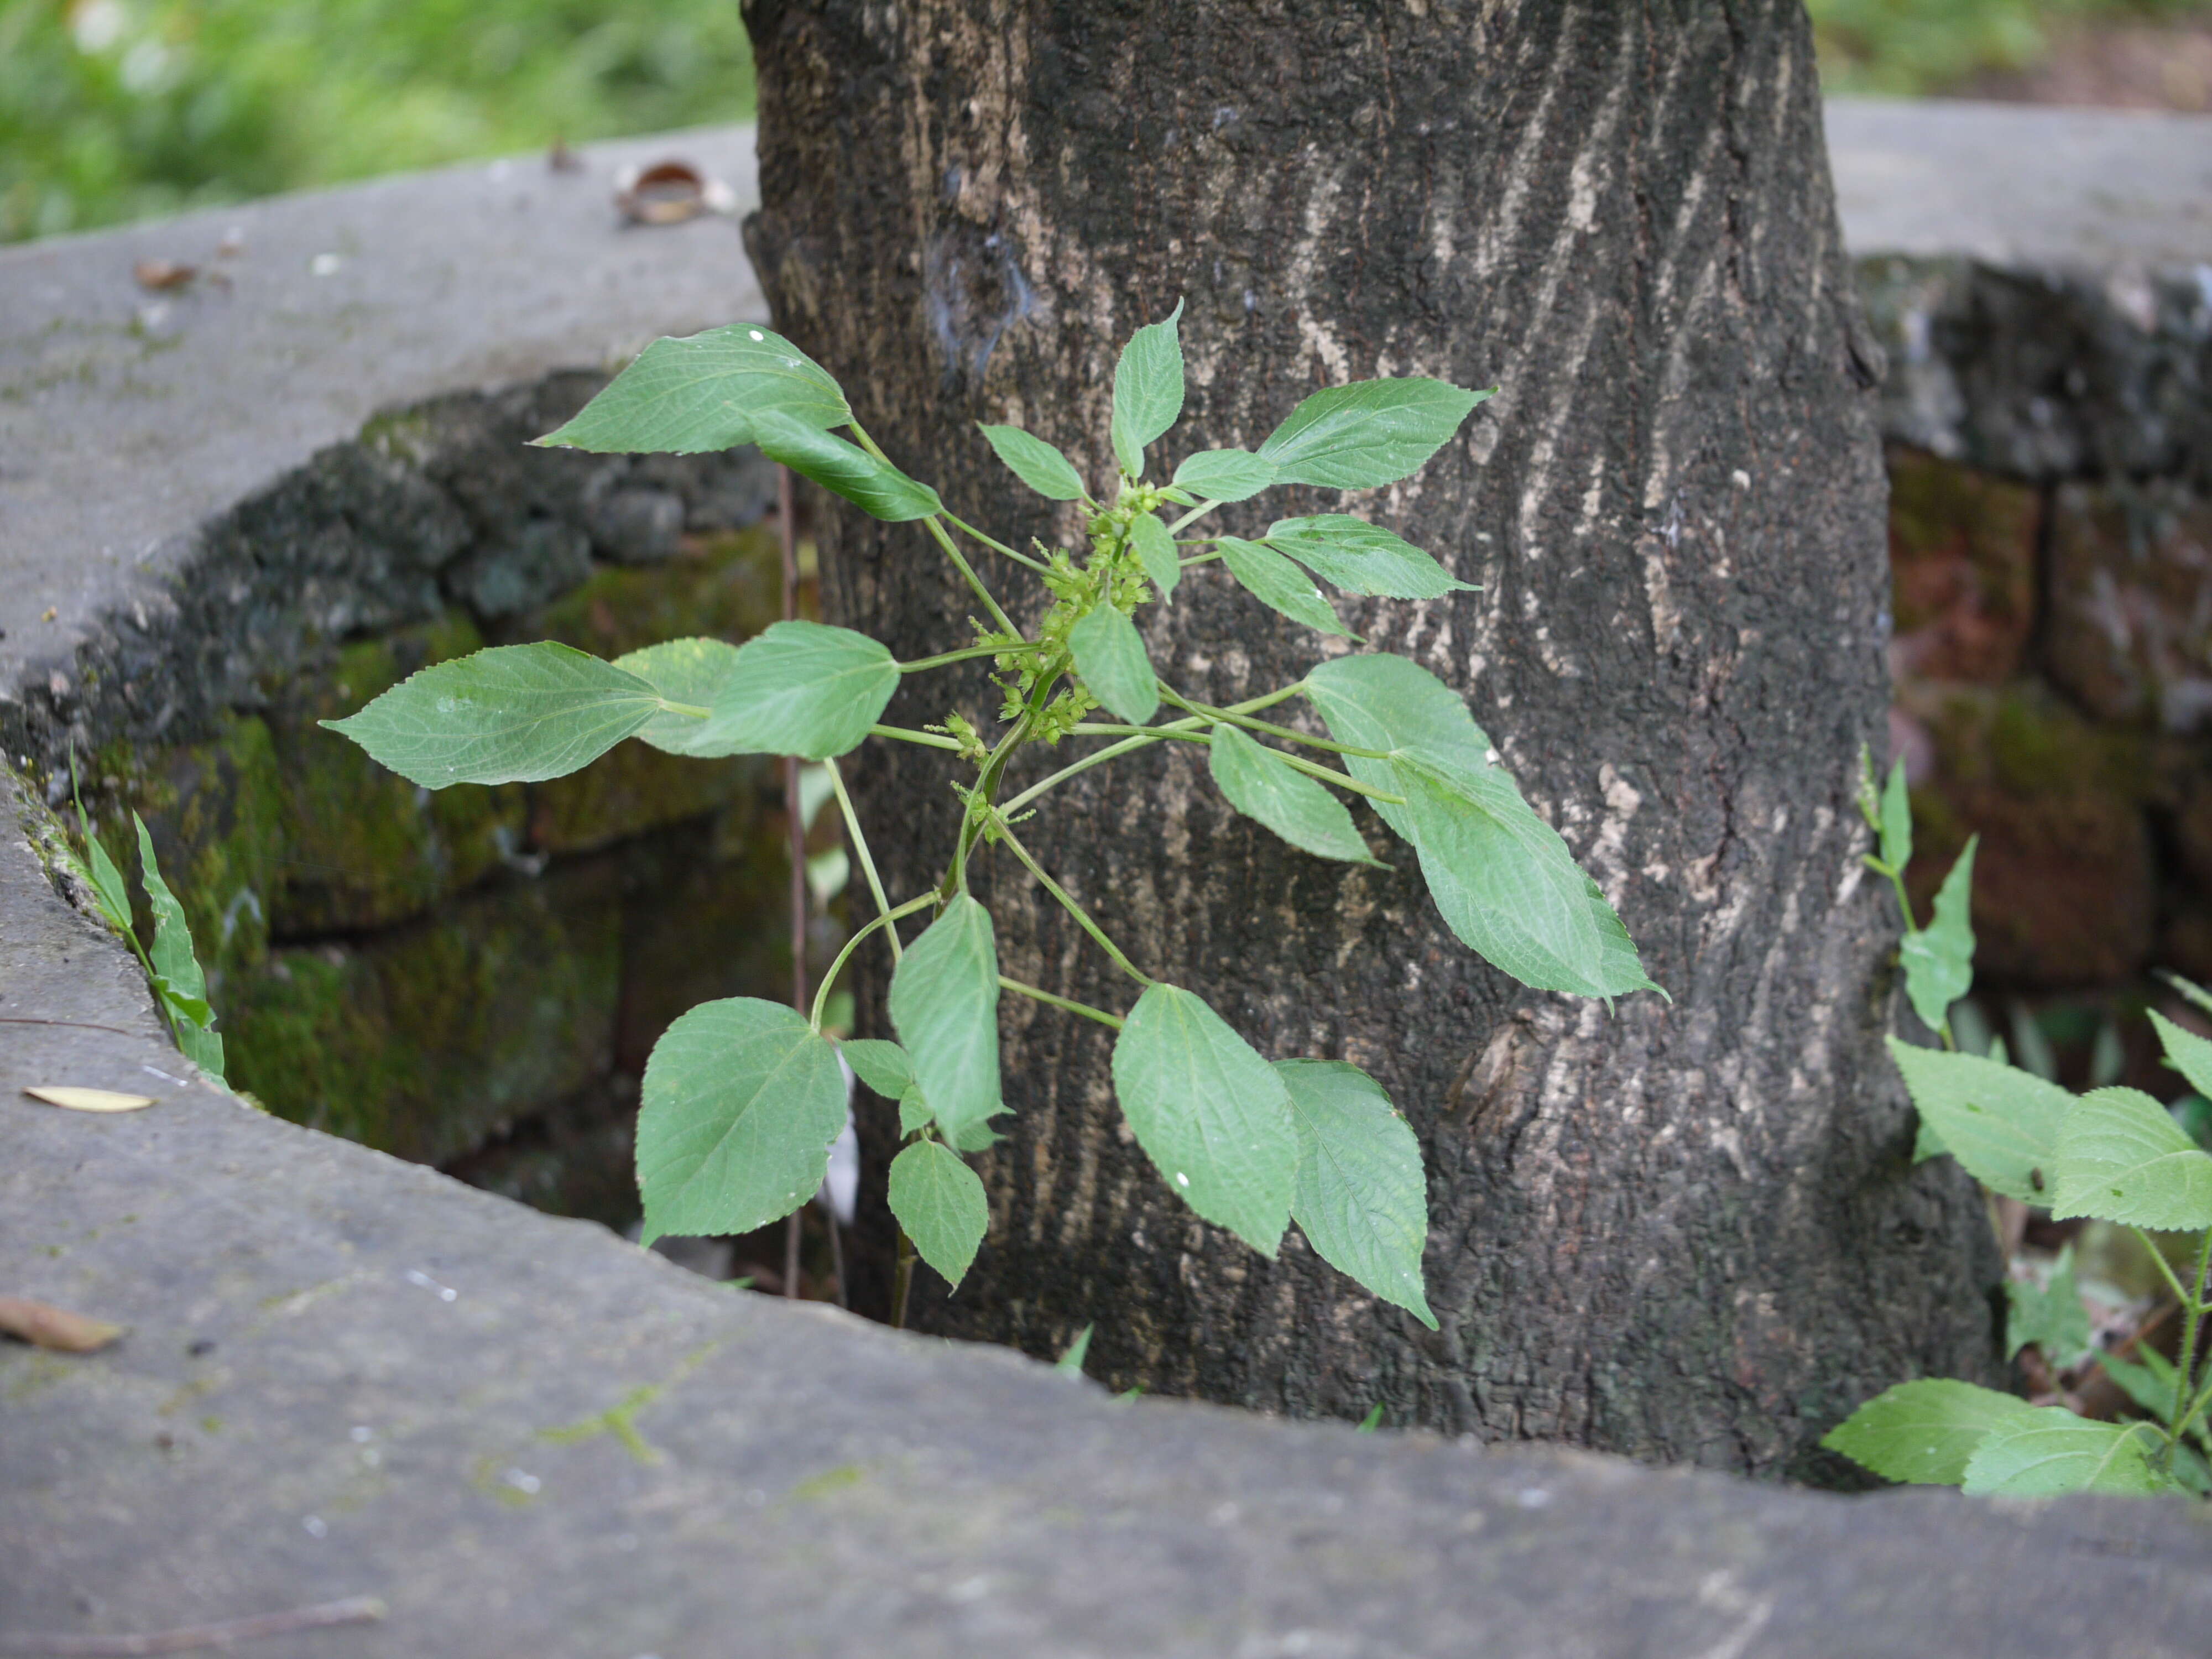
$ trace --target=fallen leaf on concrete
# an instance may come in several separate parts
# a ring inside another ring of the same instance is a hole
[[[191,283],[198,273],[197,266],[163,259],[143,259],[135,264],[134,274],[139,284],[149,290],[160,290],[180,288]]]
[[[0,1332],[43,1348],[70,1352],[92,1352],[105,1347],[124,1334],[125,1328],[25,1298],[0,1297]]]
[[[736,204],[734,192],[725,182],[709,177],[689,162],[671,159],[645,168],[626,170],[617,177],[616,206],[628,218],[641,224],[659,225],[678,223],[702,215],[732,212]]]
[[[75,1110],[104,1113],[128,1112],[154,1105],[154,1097],[81,1087],[60,1085],[27,1086],[22,1092],[30,1097],[52,1105]]]

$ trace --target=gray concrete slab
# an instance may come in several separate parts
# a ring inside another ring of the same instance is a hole
[[[2002,264],[2068,266],[2090,270],[2156,265],[2203,266],[2208,294],[2212,294],[2212,117],[1947,101],[1834,98],[1828,100],[1826,130],[1847,246],[1856,258],[1878,254],[1970,258]]]
[[[119,947],[60,901],[16,825],[21,799],[0,781],[0,1012],[97,1025],[0,1026],[0,1293],[27,1295],[130,1327],[111,1349],[71,1357],[0,1343],[0,1654],[55,1651],[33,1639],[149,1633],[373,1595],[388,1610],[381,1622],[275,1635],[237,1648],[257,1659],[902,1656],[903,1659],[1285,1659],[1485,1658],[1820,1659],[1914,1654],[2194,1658],[2212,1626],[2212,1522],[2181,1499],[1998,1505],[1927,1491],[1846,1499],[1602,1459],[1279,1421],[1190,1403],[1121,1401],[1011,1352],[910,1336],[697,1279],[591,1224],[550,1218],[367,1150],[268,1118],[202,1082],[155,1036],[150,1008]],[[33,1103],[21,1089],[59,1082],[156,1095],[143,1112],[95,1117]]]
[[[0,250],[0,692],[52,672],[98,633],[104,612],[161,604],[204,523],[360,429],[373,414],[459,389],[489,388],[561,368],[613,367],[653,337],[766,314],[732,216],[650,229],[623,224],[611,204],[617,169],[681,155],[729,184],[739,213],[757,200],[750,126],[724,126],[585,148],[565,172],[535,156],[397,178]],[[206,274],[184,289],[149,292],[133,276],[143,259],[191,264]]]

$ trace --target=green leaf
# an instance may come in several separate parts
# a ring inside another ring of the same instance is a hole
[[[2056,1406],[2008,1416],[1989,1428],[1966,1463],[1962,1486],[1971,1496],[2039,1497],[2087,1492],[2128,1495],[2153,1495],[2171,1489],[2147,1460],[2157,1435],[2148,1425],[2091,1421]]]
[[[1893,765],[1881,800],[1881,860],[1893,871],[1903,872],[1912,854],[1912,822],[1904,760],[1900,757]]]
[[[1016,426],[978,424],[1000,459],[1030,489],[1048,499],[1065,501],[1080,499],[1085,492],[1079,470],[1057,448]]]
[[[665,701],[710,710],[738,659],[739,647],[719,639],[695,637],[670,641],[634,651],[615,659],[613,665],[651,684]],[[658,710],[634,735],[665,753],[695,756],[706,732],[707,718]]]
[[[1912,1163],[1916,1165],[1932,1158],[1948,1155],[1948,1150],[1943,1144],[1940,1136],[1925,1116],[1917,1116]]]
[[[2202,1011],[2212,1014],[2212,992],[2170,970],[2160,969],[2157,975]]]
[[[2201,1231],[2212,1227],[2212,1155],[2199,1148],[2162,1105],[2138,1090],[2110,1088],[2091,1091],[2076,1101],[2059,1129],[2055,1151],[2056,1178],[2051,1212],[2054,1220],[2087,1216],[2153,1230]]]
[[[1159,705],[1158,681],[1141,637],[1131,619],[1109,603],[1102,603],[1076,623],[1067,636],[1079,676],[1106,707],[1131,724],[1143,725],[1151,720]]]
[[[1361,381],[1325,389],[1304,399],[1260,447],[1259,455],[1276,465],[1278,482],[1352,489],[1385,485],[1419,470],[1452,434],[1470,411],[1495,391],[1472,392],[1432,379],[1406,378]]]
[[[753,422],[760,415],[775,412],[821,429],[842,425],[851,419],[850,410],[836,380],[787,341],[758,325],[740,324],[683,338],[662,338],[653,343],[570,422],[536,443],[603,453],[648,452],[689,453],[720,450],[753,441]]]
[[[1917,1108],[1968,1173],[1995,1191],[2039,1206],[2052,1201],[2060,1127],[2075,1103],[2067,1091],[2015,1067],[1976,1055],[1917,1048],[1892,1036],[1887,1043]]]
[[[1489,738],[1474,721],[1460,696],[1419,665],[1395,654],[1376,653],[1337,658],[1318,665],[1305,677],[1306,695],[1322,714],[1333,738],[1340,744],[1419,761],[1449,777],[1478,777],[1495,763]],[[1371,787],[1397,793],[1390,761],[1350,757],[1345,762],[1352,775]],[[1374,801],[1375,809],[1396,832],[1409,842],[1414,837],[1411,806]]]
[[[1292,769],[1275,752],[1224,721],[1211,728],[1210,772],[1218,788],[1235,810],[1259,822],[1291,845],[1316,856],[1385,867],[1374,859],[1345,805],[1322,784]]]
[[[1328,634],[1358,639],[1344,625],[1304,572],[1295,564],[1261,544],[1224,536],[1216,543],[1232,576],[1255,597],[1291,619]]]
[[[2093,1339],[2089,1318],[2076,1286],[2071,1243],[2063,1248],[2045,1285],[2008,1279],[2007,1358],[2014,1358],[2025,1346],[2034,1344],[2054,1370],[2069,1367],[2091,1350]]]
[[[657,1042],[647,1066],[636,1134],[637,1176],[644,1206],[643,1243],[665,1235],[719,1235],[746,1232],[789,1214],[818,1191],[826,1173],[830,1147],[847,1121],[847,1087],[834,1048],[792,1009],[757,999],[734,998],[701,1004],[677,1019]]]
[[[2150,1018],[2162,1042],[2166,1064],[2183,1074],[2198,1095],[2212,1098],[2212,1042],[2191,1031],[2154,1010],[2148,1012]]]
[[[1396,792],[1407,795],[1413,820],[1413,842],[1430,893],[1455,935],[1490,962],[1531,987],[1605,999],[1653,988],[1617,915],[1554,830],[1529,808],[1504,769],[1492,767],[1473,776],[1446,772],[1411,758],[1393,764]]]
[[[859,1079],[874,1092],[888,1100],[897,1101],[916,1083],[907,1053],[896,1042],[878,1039],[848,1039],[838,1046],[845,1060]]]
[[[1006,1109],[1001,1099],[997,1011],[1000,991],[992,921],[987,909],[965,892],[957,894],[902,958],[894,972],[889,994],[889,1010],[923,1094],[947,1136],[956,1141]]]
[[[765,454],[858,506],[878,520],[896,522],[917,520],[945,510],[936,492],[855,445],[785,414],[763,413],[753,421],[752,440]]]
[[[1152,514],[1138,514],[1130,526],[1129,540],[1149,580],[1164,601],[1172,593],[1181,576],[1180,552],[1167,526]]]
[[[1346,514],[1330,514],[1279,520],[1270,527],[1263,540],[1279,551],[1296,560],[1349,593],[1413,599],[1431,599],[1455,591],[1474,591],[1472,586],[1452,578],[1432,556],[1387,530]]]
[[[1184,370],[1177,327],[1183,304],[1180,300],[1167,319],[1139,329],[1123,349],[1117,364],[1114,381],[1110,429],[1112,444],[1123,471],[1133,479],[1144,476],[1144,447],[1168,430],[1180,416],[1184,400]]]
[[[352,738],[376,761],[420,786],[434,790],[463,782],[539,781],[574,772],[644,726],[659,710],[659,696],[650,682],[567,645],[549,641],[489,648],[421,670],[348,718],[320,723]]]
[[[1866,1403],[1823,1437],[1820,1443],[1894,1482],[1955,1486],[1964,1479],[1969,1461],[1987,1434],[2000,1424],[2021,1419],[2035,1409],[2015,1396],[1954,1379],[1923,1379],[1895,1385]]]
[[[1276,483],[1276,465],[1240,448],[1200,451],[1185,458],[1174,474],[1173,483],[1200,497],[1224,502],[1243,501]]]
[[[1054,1370],[1062,1375],[1080,1376],[1093,1334],[1093,1325],[1087,1322],[1077,1334],[1054,1365]]]
[[[79,866],[79,872],[92,888],[97,905],[109,924],[127,936],[132,933],[131,905],[125,879],[88,822],[85,830],[86,863]]]
[[[1971,925],[1970,900],[1972,869],[1979,836],[1972,836],[1944,880],[1936,899],[1933,921],[1927,928],[1906,936],[1899,951],[1905,973],[1908,996],[1916,1013],[1932,1031],[1944,1030],[1949,1007],[1972,986],[1975,940]]]
[[[896,1097],[900,1111],[900,1132],[902,1138],[914,1134],[933,1121],[933,1115],[918,1085],[910,1086]]]
[[[1333,1266],[1378,1296],[1411,1312],[1433,1330],[1438,1325],[1425,1300],[1421,1269],[1427,1231],[1425,1174],[1418,1140],[1381,1086],[1356,1066],[1339,1062],[1291,1059],[1274,1063],[1291,1099],[1299,1151],[1290,1212],[1316,1251]]]
[[[1169,1185],[1200,1217],[1229,1230],[1271,1260],[1287,1225],[1299,1150],[1287,1088],[1278,1073],[1195,994],[1158,981],[1146,988],[1127,1016],[1113,1050],[1112,1072],[1123,1110],[1138,1140]]]
[[[923,1140],[908,1146],[893,1159],[888,1176],[888,1203],[895,1217],[922,1258],[956,1289],[964,1276],[988,1227],[988,1208],[982,1182],[958,1155],[939,1141]]]
[[[2154,1348],[2139,1344],[2137,1362],[2130,1362],[2106,1353],[2098,1356],[2100,1367],[2139,1408],[2160,1423],[2170,1421],[2176,1407],[2179,1376],[2174,1365]]]
[[[1856,803],[1869,829],[1879,834],[1881,824],[1881,792],[1875,775],[1870,749],[1863,739],[1858,750],[1859,765]]]
[[[201,1069],[221,1081],[224,1078],[222,1038],[213,1031],[206,997],[206,983],[183,908],[161,874],[152,840],[142,819],[133,813],[141,860],[141,875],[155,929],[149,958],[165,1005],[173,1012],[171,1024],[181,1049]]]
[[[779,621],[739,648],[702,732],[692,740],[692,754],[718,756],[746,753],[779,754],[822,761],[848,751],[863,741],[898,687],[900,674],[891,653],[881,643],[851,630],[805,621]]]

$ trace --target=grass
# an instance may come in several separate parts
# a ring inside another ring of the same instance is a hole
[[[1818,43],[1824,88],[1832,92],[1921,95],[1946,92],[1984,71],[2030,69],[2049,52],[2054,36],[2073,26],[2182,20],[2212,15],[2209,0],[1808,0]]]

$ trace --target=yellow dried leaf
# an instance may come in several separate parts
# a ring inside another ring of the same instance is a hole
[[[82,1087],[58,1085],[27,1086],[23,1091],[30,1097],[52,1105],[75,1110],[105,1113],[125,1112],[149,1107],[155,1103],[152,1097]]]
[[[0,1297],[0,1331],[44,1348],[69,1352],[91,1352],[104,1347],[125,1333],[125,1328],[25,1298]]]

